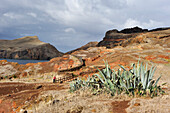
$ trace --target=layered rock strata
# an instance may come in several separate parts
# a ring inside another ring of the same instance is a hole
[[[105,35],[105,36],[102,41],[99,42],[97,46],[102,47],[100,46],[104,46],[108,48],[112,48],[117,46],[121,46],[125,47],[125,46],[134,44],[135,43],[139,43],[137,44],[144,43],[148,43],[147,39],[146,38],[158,39],[159,38],[165,38],[170,36],[168,30],[169,32],[170,28],[159,28],[151,30],[139,28],[140,27],[135,27],[133,28],[124,29],[120,31],[119,31],[115,29],[107,31]]]
[[[63,55],[63,53],[59,52],[55,47],[48,43],[45,43],[39,40],[37,36],[26,36],[28,37],[23,37],[18,39],[10,40],[0,40],[0,58],[15,59],[25,59],[42,60],[48,60],[55,57],[59,57]]]

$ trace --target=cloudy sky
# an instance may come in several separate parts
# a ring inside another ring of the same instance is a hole
[[[112,29],[116,29],[120,30],[129,27],[139,26],[143,28],[147,28],[150,29],[158,27],[165,27],[170,26],[170,0],[0,0],[0,39],[12,39],[19,38],[25,36],[38,36],[40,40],[45,42],[50,43],[56,47],[59,51],[65,52],[74,49],[83,45],[91,41],[99,41],[103,38],[106,31]]]

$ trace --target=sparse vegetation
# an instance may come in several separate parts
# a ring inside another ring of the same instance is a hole
[[[98,68],[96,69],[100,72],[99,73],[87,78],[87,80],[83,80],[78,78],[77,80],[70,83],[70,92],[73,92],[82,88],[86,88],[86,87],[90,88],[93,94],[100,94],[101,92],[105,92],[109,93],[113,96],[116,94],[123,94],[121,93],[127,94],[130,96],[147,96],[152,97],[160,95],[165,93],[162,89],[160,85],[159,86],[157,85],[159,80],[160,80],[161,76],[155,80],[153,78],[154,73],[156,69],[156,67],[152,66],[148,71],[148,65],[146,64],[141,63],[143,62],[138,61],[137,65],[135,64],[132,65],[132,69],[126,69],[121,65],[118,66],[122,67],[116,71],[110,68],[110,67],[107,61],[105,63],[105,69],[99,70]]]
[[[15,75],[13,75],[13,78],[17,78],[17,76]]]
[[[78,77],[78,75],[75,75],[73,72],[72,75],[74,77]]]

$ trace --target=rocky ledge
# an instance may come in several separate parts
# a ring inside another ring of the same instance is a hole
[[[155,40],[158,39],[160,39],[165,38],[170,36],[170,29],[169,27],[165,28],[159,28],[151,30],[139,28],[140,27],[135,27],[133,28],[127,28],[120,31],[119,31],[116,29],[110,30],[106,32],[105,36],[102,41],[99,42],[97,46],[100,46],[98,47],[104,46],[108,48],[112,48],[117,46],[121,46],[126,47],[127,45],[131,45],[135,43],[148,43],[148,41],[145,41],[151,38]]]
[[[48,43],[45,43],[39,40],[37,36],[26,36],[28,37],[24,37],[12,40],[0,40],[0,58],[15,59],[25,59],[42,60],[48,60],[52,58],[61,56],[64,54],[60,52],[56,49],[56,48]]]

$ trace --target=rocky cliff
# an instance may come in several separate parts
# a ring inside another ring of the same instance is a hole
[[[133,27],[135,28],[130,28],[124,29],[120,31],[119,31],[116,29],[110,30],[106,32],[105,36],[102,41],[99,42],[97,46],[104,46],[108,48],[112,48],[116,46],[123,46],[123,47],[134,44],[135,43],[148,43],[147,39],[148,40],[150,40],[150,38],[154,39],[153,41],[159,38],[168,37],[169,37],[169,32],[170,31],[166,32],[163,31],[170,30],[170,28],[159,28],[151,30],[139,28],[140,27]],[[150,34],[152,35],[149,35]]]
[[[37,36],[26,36],[28,37],[24,37],[12,40],[0,40],[0,58],[17,59],[26,59],[43,60],[48,60],[52,58],[62,56],[63,54],[64,53],[59,52],[56,48],[48,43],[45,43],[40,41]]]

